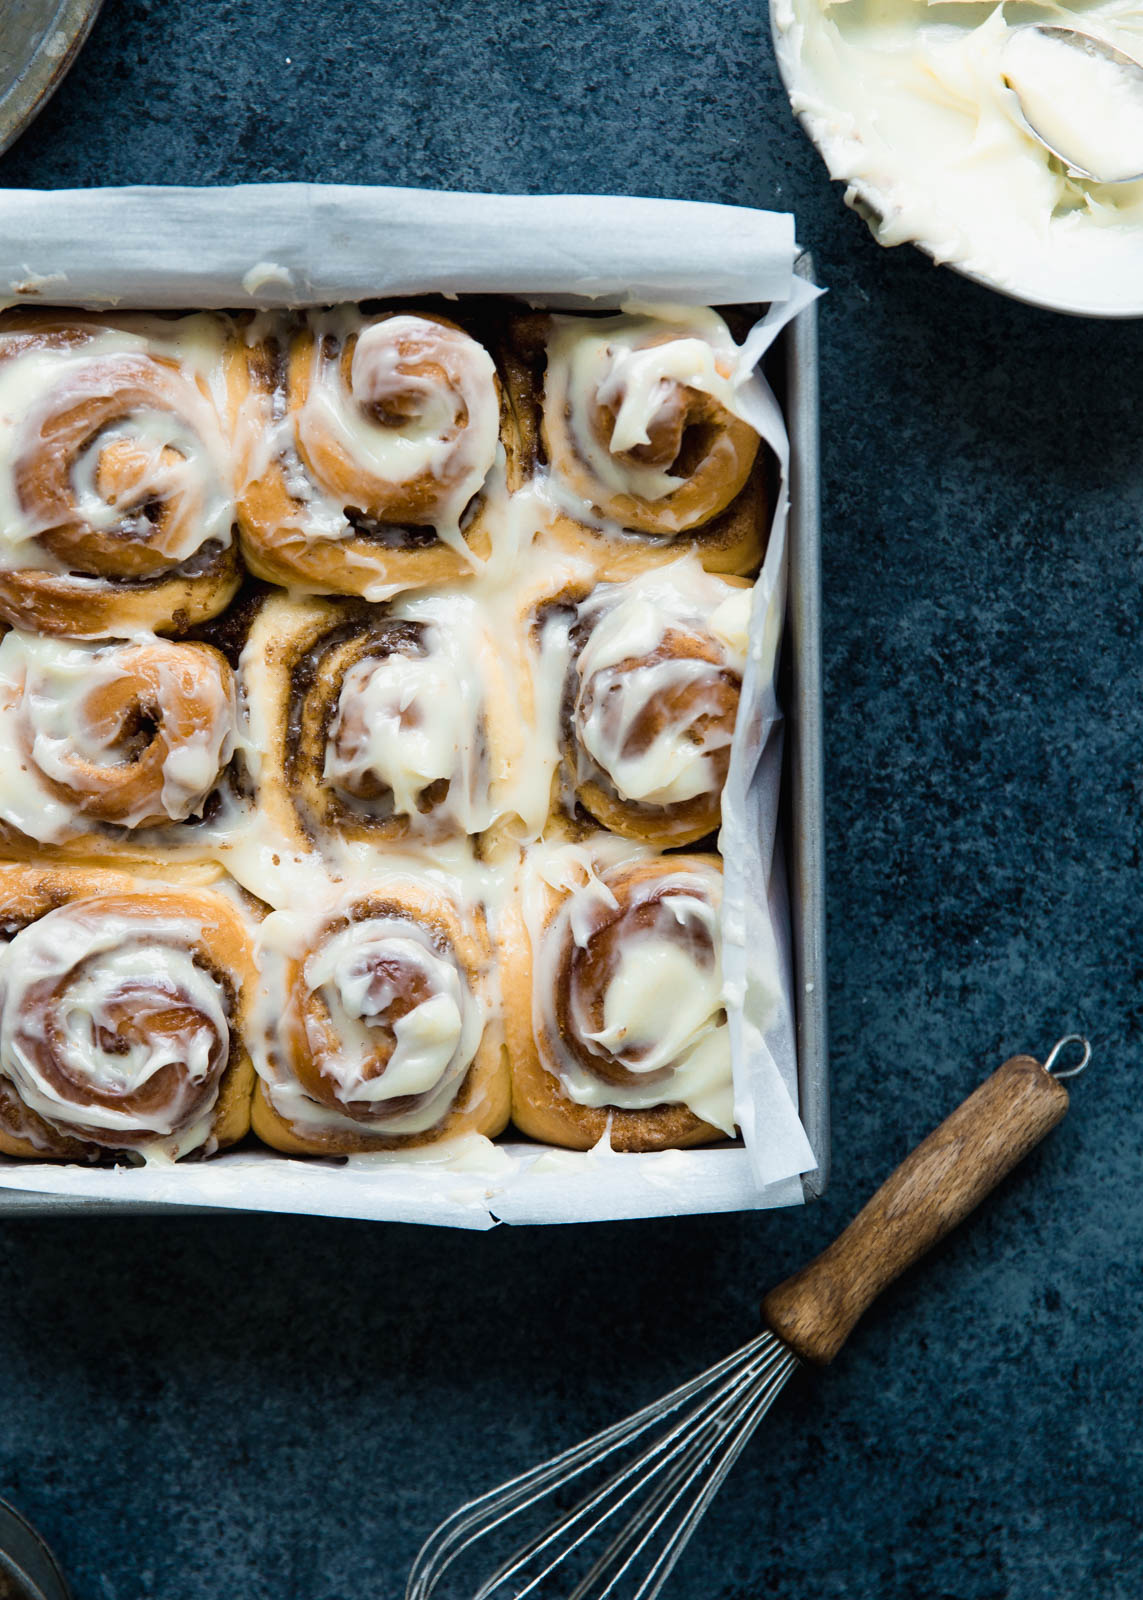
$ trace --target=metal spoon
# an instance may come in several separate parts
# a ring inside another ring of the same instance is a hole
[[[1003,47],[1003,57],[1012,57],[1013,65],[1004,69],[1004,82],[1016,98],[1021,121],[1027,130],[1041,145],[1065,164],[1071,175],[1097,183],[1118,184],[1140,181],[1143,177],[1143,153],[1138,171],[1127,173],[1098,172],[1083,164],[1038,126],[1026,104],[1019,85],[1009,73],[1015,73],[1015,53],[1022,48],[1021,39],[1030,34],[1063,44],[1090,58],[1111,63],[1119,72],[1138,108],[1140,133],[1143,138],[1143,63],[1101,39],[1072,28],[1046,24],[1026,24],[1013,29]]]

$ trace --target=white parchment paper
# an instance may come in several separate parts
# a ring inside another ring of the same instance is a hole
[[[172,308],[304,305],[425,293],[509,292],[549,305],[618,305],[629,300],[719,305],[770,301],[771,310],[750,339],[756,360],[818,291],[794,275],[795,239],[791,216],[714,205],[616,197],[463,195],[418,190],[288,184],[218,188],[0,192],[0,298],[22,303]],[[725,864],[724,956],[735,1063],[735,1104],[746,1147],[617,1155],[606,1148],[580,1153],[468,1137],[421,1152],[354,1158],[342,1165],[248,1151],[181,1166],[102,1170],[0,1160],[0,1187],[99,1199],[429,1222],[482,1229],[498,1220],[552,1222],[760,1208],[801,1202],[800,1175],[816,1163],[798,1115],[790,930],[775,863],[782,725],[773,682],[785,601],[788,439],[780,408],[768,394],[760,427],[781,466],[781,486],[764,567],[756,585],[749,656],[725,798],[722,848]]]
[[[602,196],[494,196],[392,188],[282,184],[209,189],[165,187],[0,192],[0,294],[12,300],[90,306],[129,305],[165,308],[282,307],[425,293],[508,292],[551,299],[590,298],[603,305],[631,298],[714,305],[786,299],[796,250],[792,216],[702,203]]]

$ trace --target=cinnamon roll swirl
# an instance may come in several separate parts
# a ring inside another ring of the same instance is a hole
[[[620,583],[598,585],[576,603],[555,604],[542,611],[536,628],[539,672],[563,662],[565,671],[561,716],[563,809],[572,814],[577,802],[598,823],[624,837],[663,847],[690,844],[718,828],[746,655],[752,588],[746,580],[708,574],[691,557]]]
[[[384,608],[355,602],[268,600],[254,625],[240,668],[258,763],[259,804],[282,829],[320,845],[326,835],[378,843],[402,839],[422,842],[484,834],[504,812],[516,733],[512,731],[505,669],[476,601],[464,591],[406,596]]]
[[[0,642],[0,737],[12,757],[0,774],[0,836],[60,845],[79,840],[88,852],[123,841],[138,830],[178,823],[200,814],[233,754],[237,730],[234,676],[223,656],[208,644],[151,638],[102,643],[40,638],[12,630]]]
[[[461,908],[449,892],[422,877],[394,874],[350,895],[322,913],[274,911],[261,926],[258,947],[266,998],[252,1044],[259,1078],[253,1112],[254,1132],[271,1147],[294,1153],[346,1154],[417,1146],[469,1130],[493,1136],[507,1124],[509,1092],[501,1029],[495,1002],[492,949],[480,909]]]
[[[390,312],[368,317],[352,306],[308,315],[290,335],[255,322],[232,362],[231,392],[244,461],[239,513],[245,559],[253,573],[277,583],[383,601],[399,590],[469,576],[492,551],[487,486],[502,463],[511,422],[494,361],[484,346],[457,324],[437,315]]]
[[[176,1159],[194,1152],[208,1154],[238,1140],[248,1129],[254,1072],[243,1039],[252,972],[249,938],[236,906],[220,892],[201,889],[160,889],[117,872],[2,865],[0,877],[0,1152],[35,1159],[94,1159],[109,1152],[133,1152],[149,1159]]]
[[[592,560],[605,578],[621,579],[691,549],[709,571],[746,575],[758,570],[764,549],[767,509],[758,433],[749,419],[753,378],[724,321],[712,310],[684,309],[639,315],[523,317],[515,324],[512,388],[517,411],[532,418],[521,429],[545,475],[546,490],[558,510],[549,537],[563,548]]]
[[[568,845],[544,852],[525,869],[520,912],[506,919],[502,957],[506,1036],[512,1076],[512,1120],[523,1132],[557,1145],[586,1150],[609,1132],[614,1149],[650,1150],[708,1142],[734,1133],[730,1040],[723,999],[720,932],[721,862],[713,855],[652,856],[599,838],[588,846]]]
[[[225,323],[205,314],[170,320],[133,316],[112,321],[84,315],[15,312],[0,315],[0,616],[15,626],[45,634],[97,637],[143,629],[163,632],[185,628],[220,611],[237,589],[240,574],[234,524],[233,464],[218,408],[225,405]]]

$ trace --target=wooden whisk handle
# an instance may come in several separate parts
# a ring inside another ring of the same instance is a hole
[[[766,1324],[802,1359],[817,1364],[828,1364],[838,1353],[860,1317],[884,1289],[959,1224],[1044,1137],[1061,1120],[1070,1103],[1067,1089],[1030,1055],[1010,1058],[905,1158],[837,1240],[806,1267],[769,1292],[762,1305]]]

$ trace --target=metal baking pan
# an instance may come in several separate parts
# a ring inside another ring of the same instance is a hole
[[[806,1200],[820,1198],[828,1184],[830,1156],[830,1112],[825,967],[825,894],[820,561],[820,487],[817,307],[812,303],[781,335],[767,361],[767,372],[785,411],[791,446],[788,594],[781,688],[786,717],[781,829],[788,882],[794,963],[800,1114],[817,1161],[816,1170],[802,1178]],[[18,1216],[177,1212],[188,1215],[197,1208],[44,1194],[1,1189],[0,1218]],[[813,280],[812,257],[804,251],[795,266],[799,276]]]
[[[820,1198],[828,1184],[830,1165],[830,1109],[825,945],[825,887],[820,515],[819,379],[817,305],[813,303],[786,329],[784,406],[791,445],[788,595],[783,661],[782,698],[786,713],[783,808],[790,896],[794,965],[800,1114],[817,1161],[816,1171],[802,1178],[806,1200]],[[797,275],[813,281],[812,256],[803,251],[796,264]]]

